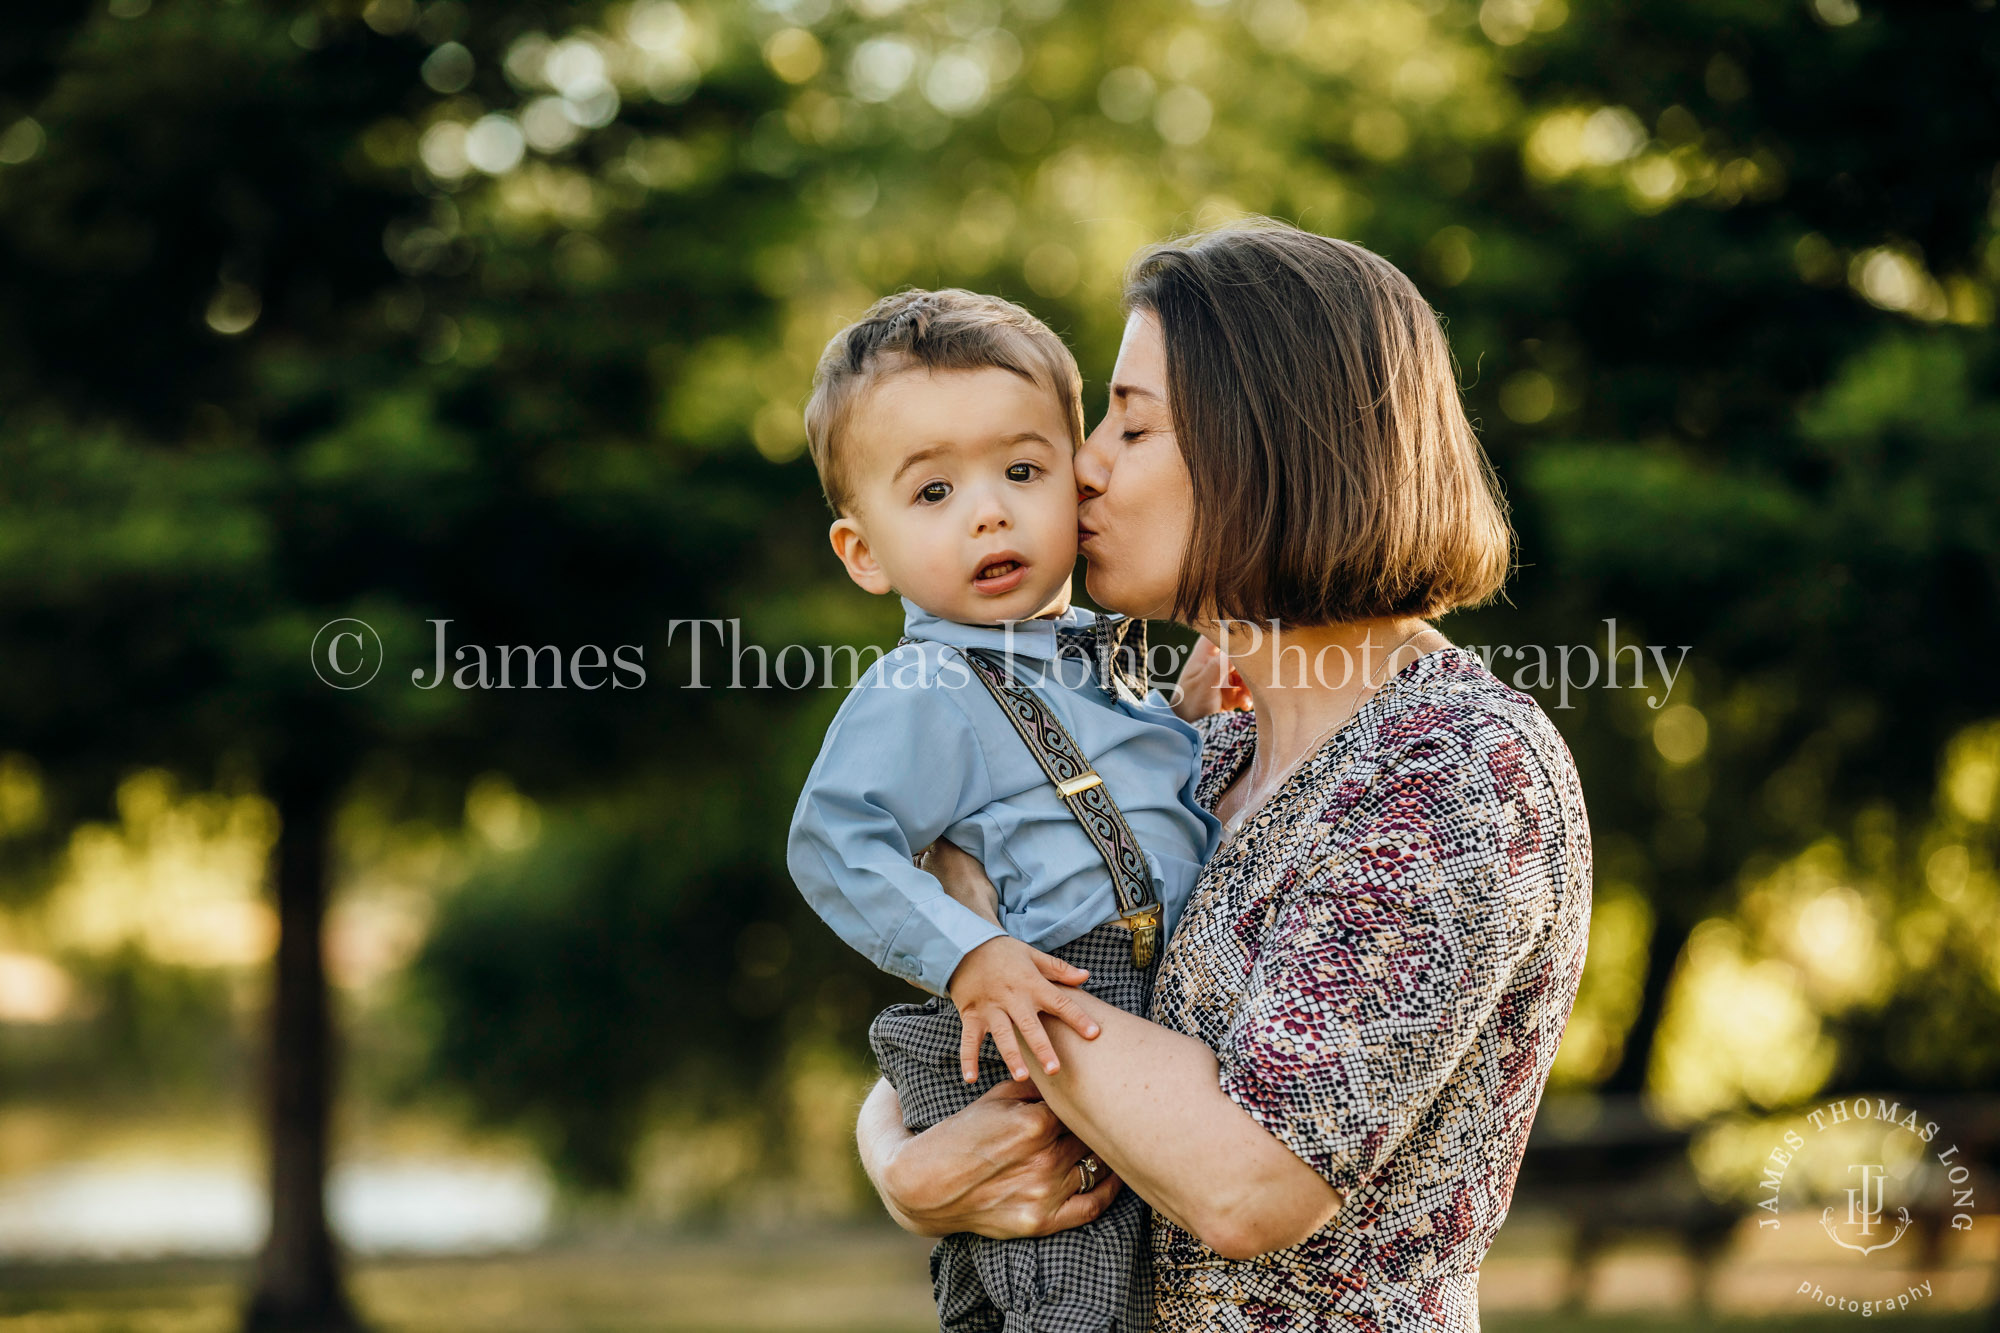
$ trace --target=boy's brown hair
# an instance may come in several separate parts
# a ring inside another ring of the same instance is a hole
[[[1174,603],[1177,619],[1234,618],[1304,627],[1382,617],[1431,617],[1492,598],[1512,569],[1513,536],[1496,476],[1464,413],[1450,352],[1437,316],[1409,279],[1385,259],[1359,246],[1262,220],[1151,247],[1135,258],[1126,283],[1127,308],[1151,312],[1161,323],[1166,352],[1169,410],[1192,484],[1193,525]]]
[[[955,371],[1001,368],[1055,394],[1071,427],[1073,449],[1083,442],[1081,379],[1074,357],[1060,338],[1031,312],[1001,298],[955,289],[909,290],[884,298],[831,339],[819,361],[804,418],[810,455],[817,469],[827,501],[837,516],[851,509],[852,487],[843,467],[841,443],[849,419],[865,391],[883,377],[906,370]]]

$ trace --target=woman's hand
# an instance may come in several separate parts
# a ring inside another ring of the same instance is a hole
[[[863,1165],[897,1225],[916,1234],[935,1237],[966,1231],[997,1239],[1042,1236],[1079,1226],[1099,1216],[1124,1186],[1114,1175],[1104,1171],[1096,1188],[1080,1194],[1078,1162],[1091,1151],[1064,1127],[1030,1084],[1002,1083],[963,1110],[916,1136],[903,1128],[899,1098],[887,1081],[879,1081],[863,1107],[856,1133]]]
[[[1172,697],[1172,709],[1183,720],[1191,723],[1200,717],[1219,712],[1247,709],[1252,706],[1250,694],[1240,675],[1212,640],[1204,636],[1198,638],[1178,679]]]

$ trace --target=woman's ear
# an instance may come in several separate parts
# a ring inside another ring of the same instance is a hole
[[[833,551],[857,586],[872,594],[883,595],[892,591],[891,581],[874,557],[864,530],[855,518],[844,516],[833,522],[829,530],[829,538]]]

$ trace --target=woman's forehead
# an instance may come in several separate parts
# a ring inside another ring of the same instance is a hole
[[[1112,377],[1111,392],[1115,398],[1150,396],[1165,402],[1166,362],[1163,333],[1158,319],[1150,310],[1137,309],[1128,318]]]

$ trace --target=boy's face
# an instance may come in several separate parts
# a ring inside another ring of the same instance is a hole
[[[933,373],[919,368],[893,373],[873,384],[853,411],[846,440],[853,511],[832,524],[831,543],[857,585],[873,593],[899,592],[935,616],[967,623],[1011,622],[1066,608],[1077,549],[1076,495],[1069,424],[1054,393],[1002,368]]]

